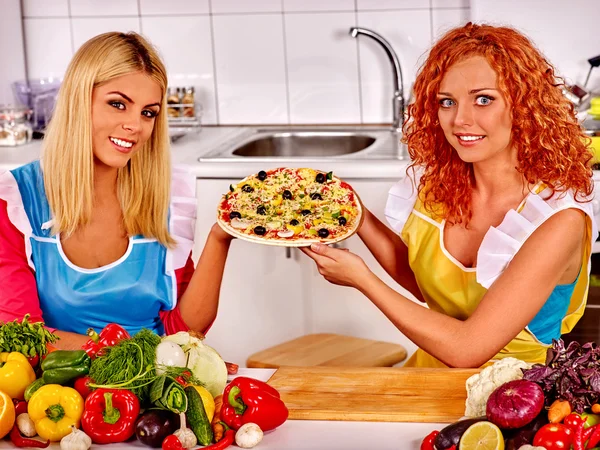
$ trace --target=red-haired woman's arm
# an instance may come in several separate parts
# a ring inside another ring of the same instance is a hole
[[[419,300],[424,302],[422,294],[418,286],[414,275],[408,263],[408,249],[404,243],[396,233],[385,225],[374,215],[369,210],[365,208],[364,213],[364,220],[358,231],[358,235],[385,271],[399,284],[414,295]]]
[[[34,273],[28,262],[25,247],[24,236],[11,222],[7,213],[7,203],[0,199],[0,287],[0,321],[4,322],[22,318],[26,314],[30,314],[32,321],[42,321],[42,312],[40,308],[35,277]]]

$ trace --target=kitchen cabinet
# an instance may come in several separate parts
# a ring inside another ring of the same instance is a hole
[[[405,336],[360,292],[356,289],[334,285],[328,282],[319,274],[313,261],[307,258],[308,264],[303,267],[304,271],[303,276],[306,287],[307,295],[305,299],[311,317],[309,333],[328,332],[397,343],[405,347],[409,356],[418,348]],[[396,181],[388,179],[380,180],[346,179],[359,195],[364,206],[372,212],[383,222],[387,223],[384,214],[388,191]],[[416,301],[412,295],[393,280],[383,269],[357,235],[339,244],[361,257],[372,271],[387,284],[397,291]]]
[[[302,281],[300,274],[301,261],[296,258],[286,258],[286,248],[259,245],[237,239],[232,242],[226,264],[221,291],[218,315],[208,334],[205,342],[216,349],[224,359],[245,366],[248,355],[302,335],[306,334],[308,318],[306,314]],[[207,237],[216,219],[216,209],[222,194],[227,191],[230,184],[238,182],[238,179],[197,179],[197,193],[198,203],[195,246],[193,252],[194,262],[198,260]]]
[[[207,336],[206,343],[219,351],[224,359],[244,366],[248,355],[308,333],[329,332],[398,343],[404,346],[410,356],[416,348],[373,304],[358,291],[350,288],[333,285],[320,276],[313,261],[299,250],[253,244],[242,240],[233,240],[223,278],[218,316]],[[194,260],[198,260],[211,227],[215,221],[217,205],[221,196],[236,179],[197,179],[198,211]],[[383,214],[389,188],[396,180],[349,180],[367,207],[385,222]],[[375,273],[396,290],[406,292],[386,274],[357,235],[339,244],[362,257]]]

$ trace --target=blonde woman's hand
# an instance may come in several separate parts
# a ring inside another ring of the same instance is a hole
[[[336,249],[323,244],[312,244],[311,247],[303,247],[299,249],[316,262],[319,273],[328,281],[337,285],[353,287],[359,289],[366,280],[371,271],[360,257],[350,252],[346,249]]]
[[[234,239],[234,237],[223,230],[218,224],[219,223],[214,223],[211,229],[209,237],[214,237],[217,241],[228,244],[229,243]]]

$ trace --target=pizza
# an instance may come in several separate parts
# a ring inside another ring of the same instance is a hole
[[[308,168],[277,168],[248,176],[235,185],[231,185],[228,193],[224,194],[219,204],[217,221],[224,230],[235,237],[266,244],[288,246],[307,246],[314,242],[333,243],[350,237],[358,228],[362,215],[362,207],[359,199],[350,185],[334,176],[332,172],[324,172]]]

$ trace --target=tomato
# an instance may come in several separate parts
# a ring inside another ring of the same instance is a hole
[[[579,414],[575,413],[571,413],[563,420],[563,424],[574,431],[576,430],[578,426],[584,419]]]
[[[89,386],[89,384],[93,382],[91,378],[88,376],[83,376],[76,379],[74,385],[75,390],[82,396],[85,401],[87,397],[92,391]]]
[[[163,440],[162,445],[162,450],[183,450],[183,447],[181,442],[177,436],[173,435],[169,435]]]
[[[439,433],[440,432],[436,430],[434,431],[433,431],[423,439],[422,444],[421,442],[420,450],[434,450],[435,448],[434,446],[434,442],[436,438]]]
[[[541,446],[546,448],[546,450],[557,450],[570,449],[574,436],[573,431],[565,425],[559,423],[557,424],[547,424],[538,430],[534,438],[533,445],[536,446]]]

